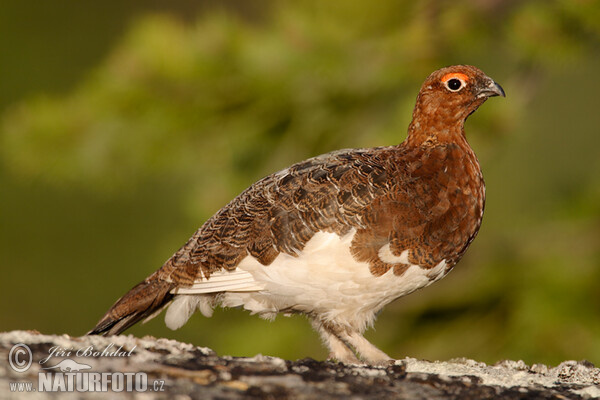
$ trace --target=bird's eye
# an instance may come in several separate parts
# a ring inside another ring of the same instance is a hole
[[[456,78],[452,78],[447,81],[446,84],[447,87],[450,91],[455,92],[459,90],[463,87],[463,82],[460,80]]]

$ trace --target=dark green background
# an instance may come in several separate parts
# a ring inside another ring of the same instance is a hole
[[[457,63],[475,64],[505,87],[507,99],[492,99],[467,121],[467,135],[479,158],[486,178],[488,199],[481,233],[457,268],[443,281],[389,305],[366,337],[392,356],[443,359],[464,356],[487,362],[507,358],[555,364],[567,358],[600,362],[600,100],[600,8],[597,1],[505,1],[501,0],[348,2],[330,1],[192,2],[148,2],[4,1],[0,6],[0,299],[0,330],[33,329],[46,333],[80,335],[88,331],[118,297],[161,265],[208,217],[255,180],[297,161],[338,148],[386,145],[403,141],[417,91],[427,74],[440,67]],[[196,314],[180,331],[168,331],[161,317],[128,333],[169,337],[213,348],[220,354],[325,358],[325,351],[303,317],[279,318],[271,324],[239,310],[219,310],[211,320]]]

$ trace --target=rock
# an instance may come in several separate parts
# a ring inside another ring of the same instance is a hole
[[[491,366],[465,358],[433,362],[406,358],[386,367],[351,365],[306,359],[291,361],[260,355],[250,358],[218,356],[212,350],[172,340],[149,337],[139,338],[128,336],[103,337],[95,336],[73,337],[66,335],[46,335],[29,331],[14,331],[0,334],[0,358],[10,361],[0,363],[0,387],[6,398],[40,399],[53,398],[105,398],[112,388],[111,398],[180,399],[198,398],[207,399],[338,399],[355,398],[368,399],[577,399],[600,397],[600,370],[588,362],[566,361],[553,368],[538,364],[529,367],[522,361],[503,361]],[[31,350],[31,365],[27,366],[29,354]],[[66,359],[74,361],[59,364]]]

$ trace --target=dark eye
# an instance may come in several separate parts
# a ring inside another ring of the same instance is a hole
[[[459,79],[453,78],[449,80],[448,80],[446,84],[449,90],[453,91],[457,91],[461,88],[463,84]]]

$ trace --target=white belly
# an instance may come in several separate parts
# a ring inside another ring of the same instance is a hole
[[[446,262],[442,261],[431,270],[412,264],[401,277],[394,275],[393,268],[380,276],[375,276],[370,272],[368,263],[356,261],[349,250],[356,231],[352,231],[341,237],[334,233],[317,232],[297,257],[282,253],[268,266],[263,265],[250,255],[243,259],[233,273],[222,272],[212,275],[210,279],[197,282],[191,288],[179,289],[174,292],[179,294],[167,314],[166,318],[168,327],[183,325],[189,316],[173,314],[169,325],[169,312],[182,313],[181,309],[187,310],[197,305],[205,315],[207,296],[221,291],[221,304],[226,307],[241,307],[267,318],[273,317],[279,312],[300,312],[318,315],[320,319],[350,326],[361,332],[373,323],[376,313],[384,306],[399,297],[406,295],[443,277],[446,272]],[[406,262],[408,258],[406,250],[401,256],[392,256],[388,247],[383,246],[380,256],[386,262]],[[201,296],[189,296],[194,293]]]

